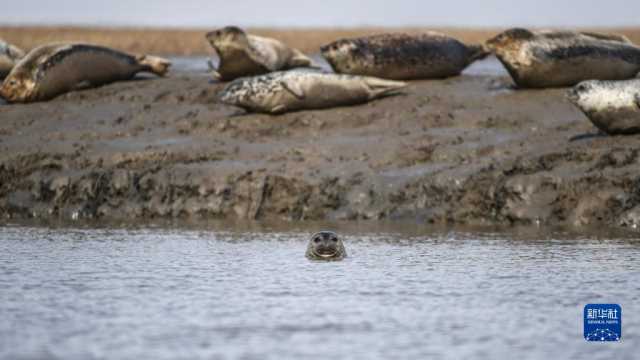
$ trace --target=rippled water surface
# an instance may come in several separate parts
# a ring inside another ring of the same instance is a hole
[[[636,359],[640,345],[640,241],[634,238],[610,239],[600,236],[529,235],[521,237],[516,234],[408,231],[394,229],[342,230],[350,257],[346,261],[329,263],[310,262],[303,257],[309,229],[174,230],[163,228],[137,229],[54,229],[13,226],[0,228],[0,359],[172,359],[304,359],[448,358],[455,359]],[[623,342],[610,344],[588,343],[582,339],[582,310],[585,303],[621,303],[623,310]]]

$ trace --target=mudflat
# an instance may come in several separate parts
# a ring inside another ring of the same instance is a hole
[[[165,78],[146,78],[70,93],[48,102],[20,105],[0,105],[0,217],[7,218],[93,218],[114,219],[193,218],[314,220],[407,219],[440,224],[475,224],[498,225],[524,224],[592,226],[606,225],[635,227],[640,221],[640,165],[638,136],[607,136],[599,133],[583,114],[565,99],[565,89],[516,90],[507,75],[465,74],[442,81],[414,81],[399,95],[385,98],[365,105],[313,111],[302,111],[276,116],[253,114],[215,101],[224,84],[213,82],[205,73],[176,72]]]

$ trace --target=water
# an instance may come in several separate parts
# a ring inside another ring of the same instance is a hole
[[[301,226],[283,230],[245,228],[222,230],[211,228],[184,230],[156,228],[140,229],[52,229],[15,226],[0,228],[0,359],[132,359],[141,358],[164,359],[327,359],[427,358],[522,359],[629,359],[636,358],[640,339],[640,240],[632,238],[605,239],[597,237],[506,233],[432,232],[428,229],[400,227],[342,230],[350,257],[343,262],[321,263],[307,261],[303,256],[309,232]],[[623,309],[623,342],[606,344],[586,343],[582,338],[582,307],[588,302],[619,302]]]
[[[196,74],[194,73],[204,74],[209,71],[208,61],[211,59],[213,67],[218,67],[218,61],[216,57],[212,55],[211,57],[203,56],[175,56],[169,58],[172,63],[171,72],[179,74]],[[496,57],[490,56],[488,58],[474,62],[469,67],[464,70],[463,74],[475,76],[509,76],[506,70]],[[311,57],[316,64],[326,71],[332,71],[331,67],[320,54],[313,54]]]

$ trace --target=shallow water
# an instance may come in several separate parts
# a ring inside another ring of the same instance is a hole
[[[187,57],[183,56],[181,57],[171,57],[172,65],[171,71],[179,74],[182,73],[206,73],[209,69],[207,62],[212,57],[200,56],[195,56]],[[470,65],[463,73],[466,75],[499,76],[508,76],[507,72],[500,62],[492,56],[485,59],[477,61]],[[314,54],[311,58],[326,71],[331,71],[331,67],[320,54]],[[217,66],[217,58],[213,57],[212,62],[213,66]]]
[[[187,358],[191,359],[410,358],[538,359],[542,358],[631,359],[637,356],[640,332],[640,240],[632,238],[611,239],[558,234],[532,234],[434,231],[402,227],[342,230],[350,257],[343,262],[321,263],[307,261],[303,255],[309,233],[302,228],[279,229],[181,230],[161,228],[135,229],[53,229],[12,226],[0,228],[0,359],[58,358],[62,359]],[[582,307],[590,302],[622,304],[623,314],[623,341],[619,343],[586,343],[582,337]]]

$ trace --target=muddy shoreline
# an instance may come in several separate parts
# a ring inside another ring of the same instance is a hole
[[[637,226],[640,221],[640,162],[637,136],[605,137],[564,98],[564,89],[514,90],[508,76],[465,75],[441,81],[415,81],[403,94],[360,106],[290,113],[280,116],[246,114],[240,109],[216,103],[215,95],[224,85],[210,82],[205,74],[176,73],[167,78],[130,81],[68,94],[49,102],[24,105],[0,105],[0,217],[4,219],[130,219],[349,220],[401,219],[435,224],[504,225]]]

